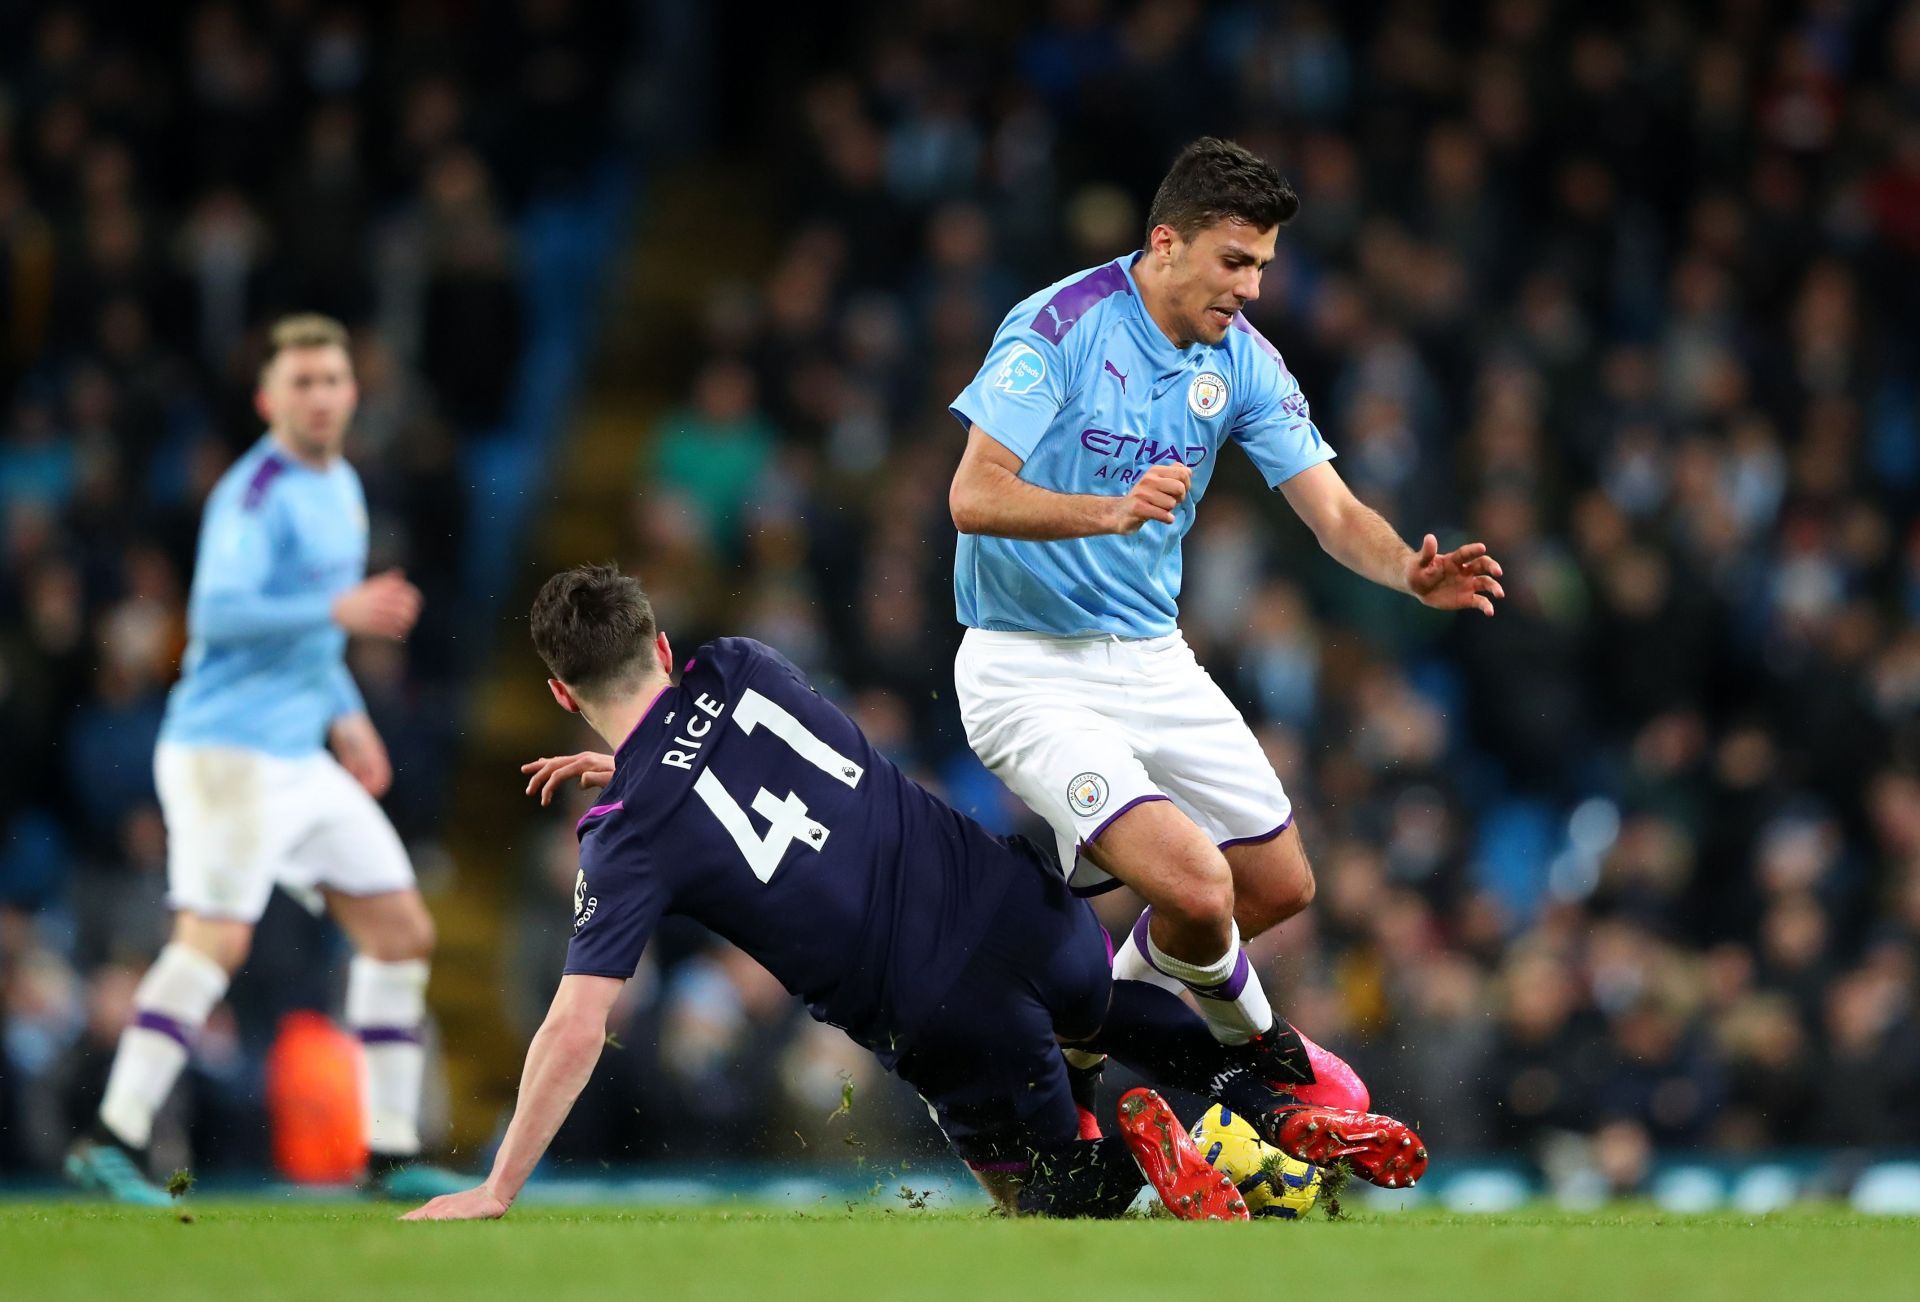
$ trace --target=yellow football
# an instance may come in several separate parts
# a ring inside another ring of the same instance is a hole
[[[1251,1124],[1224,1105],[1214,1105],[1195,1123],[1190,1134],[1199,1150],[1209,1163],[1229,1176],[1243,1196],[1251,1216],[1296,1220],[1313,1207],[1321,1190],[1322,1174],[1318,1167],[1295,1159],[1264,1142]]]

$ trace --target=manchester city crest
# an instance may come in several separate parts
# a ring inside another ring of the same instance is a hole
[[[1225,408],[1228,395],[1228,384],[1220,374],[1209,371],[1195,376],[1188,387],[1187,402],[1190,410],[1201,419],[1213,419]]]
[[[1106,805],[1110,790],[1105,779],[1097,773],[1085,772],[1073,777],[1068,790],[1069,803],[1076,815],[1086,817],[1096,814]]]

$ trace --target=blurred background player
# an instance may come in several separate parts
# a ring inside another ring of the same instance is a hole
[[[420,1041],[434,932],[403,844],[377,802],[393,781],[389,757],[344,660],[349,635],[403,640],[419,617],[420,593],[397,571],[366,578],[368,519],[360,481],[341,451],[358,398],[344,326],[322,315],[296,315],[275,324],[256,392],[256,408],[269,430],[224,475],[206,503],[189,607],[190,647],[169,703],[153,765],[168,836],[168,897],[175,914],[172,937],[137,987],[134,1018],[121,1036],[95,1127],[68,1155],[68,1177],[121,1201],[160,1204],[169,1200],[144,1172],[154,1118],[186,1064],[196,1035],[248,954],[253,930],[277,884],[315,911],[328,908],[353,945],[345,1015],[364,1053],[363,1099],[373,1190],[398,1198],[429,1196],[455,1178],[416,1162],[423,1056]]]
[[[1349,1158],[1366,1179],[1410,1185],[1426,1166],[1418,1138],[1391,1119],[1285,1102],[1229,1057],[1186,1009],[1164,992],[1136,986],[1125,1006],[1113,1006],[1106,937],[1089,907],[1071,895],[1045,852],[1023,838],[1000,840],[908,779],[783,656],[751,638],[721,638],[701,646],[674,684],[671,649],[638,582],[609,565],[555,574],[536,597],[530,621],[554,699],[617,748],[528,764],[542,799],[573,776],[608,788],[580,820],[572,936],[560,985],[528,1055],[517,1106],[487,1183],[421,1208],[422,1219],[497,1218],[513,1202],[592,1074],[607,1038],[608,1015],[666,913],[691,917],[727,938],[919,1092],[951,1144],[1006,1210],[1115,1216],[1133,1201],[1144,1173],[1177,1216],[1245,1218],[1245,1206],[1195,1150],[1168,1105],[1148,1090],[1130,1092],[1119,1109],[1120,1137],[1084,1138],[1056,1038],[1107,1043],[1121,1059],[1172,1085],[1218,1094],[1303,1161]]]
[[[1060,281],[1019,303],[1003,321],[978,375],[951,407],[970,433],[949,497],[960,540],[954,574],[959,620],[968,627],[955,664],[956,687],[969,742],[984,763],[1052,826],[1075,889],[1086,894],[1127,883],[1148,902],[1115,961],[1117,977],[1170,981],[1191,990],[1220,1040],[1250,1046],[1273,1083],[1309,1087],[1329,1064],[1274,1014],[1240,944],[1306,907],[1314,884],[1288,796],[1240,712],[1197,661],[1176,626],[1183,541],[1225,443],[1237,442],[1336,560],[1363,576],[1438,608],[1493,610],[1500,568],[1479,544],[1441,555],[1431,534],[1416,552],[1346,488],[1281,356],[1242,316],[1299,201],[1275,168],[1233,143],[1205,137],[1183,149],[1153,198],[1145,249]]]

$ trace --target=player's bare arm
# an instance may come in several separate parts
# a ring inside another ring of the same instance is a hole
[[[522,765],[520,771],[530,775],[525,794],[531,796],[537,793],[543,806],[549,805],[554,793],[563,783],[576,779],[581,790],[602,789],[612,781],[615,766],[614,757],[603,753],[587,751],[568,756],[540,758]]]
[[[498,1219],[512,1205],[592,1074],[605,1044],[607,1017],[625,982],[617,978],[580,974],[563,975],[548,1013],[529,1048],[515,1111],[487,1180],[477,1188],[441,1196],[406,1214],[404,1220]]]
[[[1358,500],[1330,464],[1322,463],[1304,471],[1279,486],[1292,508],[1312,530],[1324,550],[1350,570],[1381,585],[1408,593],[1432,608],[1450,610],[1474,608],[1491,617],[1495,612],[1492,599],[1504,597],[1501,567],[1482,543],[1471,543],[1442,555],[1433,534],[1426,535],[1419,550],[1409,547],[1382,515]]]
[[[1191,470],[1185,465],[1162,465],[1147,470],[1124,496],[1061,493],[1040,487],[1020,478],[1022,459],[975,424],[950,490],[950,511],[959,532],[1034,541],[1135,533],[1149,520],[1174,524],[1174,512],[1191,487]]]
[[[392,771],[390,757],[382,739],[369,717],[363,713],[352,713],[335,718],[329,728],[329,744],[340,764],[375,799],[381,799],[391,787]]]

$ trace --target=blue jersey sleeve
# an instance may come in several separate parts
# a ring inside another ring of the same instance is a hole
[[[345,716],[367,713],[364,699],[349,668],[343,661],[335,667],[332,677],[332,690],[333,704],[329,720],[336,720]]]
[[[1336,455],[1312,422],[1308,402],[1296,379],[1268,344],[1256,335],[1260,350],[1243,369],[1248,373],[1247,397],[1237,414],[1230,435],[1246,452],[1271,488],[1276,488],[1308,468],[1330,460]]]
[[[583,838],[574,895],[574,923],[563,973],[631,978],[649,941],[668,905],[668,889],[642,849],[627,842],[615,823],[621,810],[596,810],[588,816],[608,820]]]
[[[1037,444],[1064,407],[1070,394],[1069,357],[1065,344],[1056,345],[1029,327],[1008,321],[999,331],[978,375],[954,401],[950,409],[963,426],[977,426],[1024,460],[1031,456]]]
[[[271,596],[266,591],[276,545],[272,502],[228,499],[209,503],[189,606],[189,622],[194,636],[208,643],[245,641],[307,632],[331,625],[332,596],[323,591]]]

